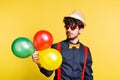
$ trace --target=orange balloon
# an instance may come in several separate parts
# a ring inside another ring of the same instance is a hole
[[[39,62],[41,65],[43,67],[48,70],[54,70],[58,68],[62,63],[62,58],[61,54],[58,50],[50,48],[40,51],[38,51],[39,55]]]

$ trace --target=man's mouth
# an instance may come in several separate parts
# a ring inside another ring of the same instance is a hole
[[[72,33],[68,32],[67,31],[67,35],[72,35]]]

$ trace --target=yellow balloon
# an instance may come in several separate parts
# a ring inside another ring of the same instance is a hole
[[[54,70],[58,68],[62,63],[62,58],[61,54],[58,50],[51,48],[46,49],[41,51],[38,51],[39,55],[39,60],[38,60],[42,67],[48,70]]]

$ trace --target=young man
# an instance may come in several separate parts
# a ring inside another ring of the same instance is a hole
[[[85,51],[85,46],[80,42],[79,37],[78,37],[81,32],[83,31],[85,24],[83,15],[79,12],[78,11],[74,11],[74,12],[69,15],[70,16],[64,17],[63,23],[64,21],[65,26],[64,27],[66,31],[66,33],[67,39],[60,42],[59,47],[63,60],[62,65],[61,63],[60,69],[59,67],[56,71],[55,69],[55,75],[54,80],[93,80],[92,69],[92,59],[90,51],[88,47],[87,48]],[[49,71],[41,67],[40,68],[40,63],[37,62],[37,60],[39,56],[35,54],[33,54],[33,61],[37,63],[38,67],[39,67],[41,72],[46,76],[48,77],[52,75],[53,71]],[[58,49],[58,43],[52,45],[52,48]]]

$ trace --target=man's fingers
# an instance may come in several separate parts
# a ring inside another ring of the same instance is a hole
[[[39,55],[37,51],[36,50],[34,54],[33,52],[32,58],[34,62],[38,62],[36,61],[39,60]]]

